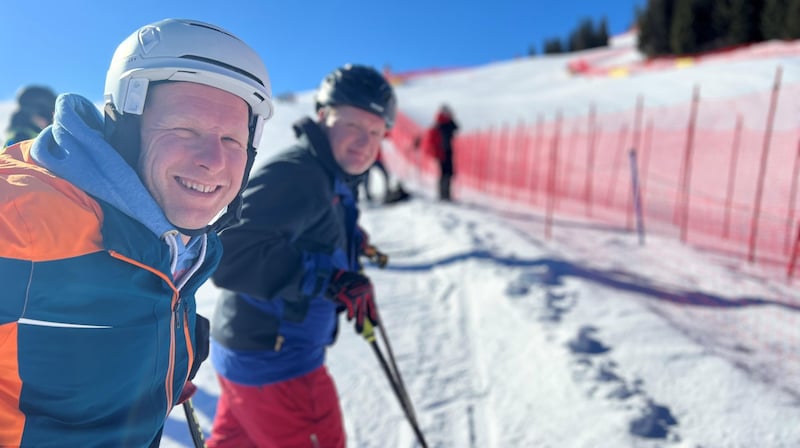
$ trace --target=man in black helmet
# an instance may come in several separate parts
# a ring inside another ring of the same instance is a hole
[[[299,141],[271,161],[252,177],[244,196],[242,221],[221,236],[225,254],[212,280],[224,290],[212,320],[211,360],[219,375],[221,392],[209,447],[345,447],[345,436],[336,389],[324,365],[326,347],[334,342],[338,324],[338,311],[346,311],[347,319],[355,321],[355,331],[379,324],[372,284],[359,270],[358,256],[368,239],[357,223],[359,213],[354,192],[360,179],[376,159],[382,139],[393,124],[397,103],[392,88],[375,69],[358,65],[344,65],[325,77],[316,95],[316,119],[304,118],[293,126]]]
[[[35,138],[43,129],[52,123],[55,105],[56,95],[49,87],[38,85],[30,85],[20,90],[17,96],[17,108],[11,117],[7,131],[6,140],[4,146],[10,146],[21,141]]]

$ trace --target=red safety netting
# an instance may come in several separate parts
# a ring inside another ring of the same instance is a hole
[[[456,177],[453,189],[463,197],[499,199],[565,216],[578,216],[629,227],[635,226],[632,181],[631,151],[635,150],[646,231],[676,237],[695,246],[722,251],[783,269],[791,265],[798,231],[797,183],[800,164],[800,84],[780,85],[780,69],[776,74],[775,89],[726,99],[703,99],[697,88],[692,102],[667,107],[647,108],[645,98],[640,98],[636,108],[622,113],[596,114],[588,103],[586,116],[562,119],[557,112],[550,116],[542,116],[534,122],[500,126],[458,135],[455,144]],[[438,174],[438,163],[417,148],[423,128],[400,113],[391,136],[396,151],[386,156],[398,176],[429,181]]]

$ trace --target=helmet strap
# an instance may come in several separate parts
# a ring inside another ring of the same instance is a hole
[[[128,164],[138,173],[138,169],[139,157],[141,149],[141,137],[140,133],[141,123],[141,119],[139,115],[129,114],[120,114],[111,103],[107,103],[104,108],[105,119],[104,124],[104,132],[105,138],[117,151]]]
[[[255,161],[256,151],[251,142],[248,146],[248,156],[239,193],[236,196],[227,207],[225,212],[210,226],[208,226],[208,230],[212,230],[217,233],[220,233],[226,229],[238,223],[241,218],[243,201],[243,193],[246,188],[248,181],[250,172]]]

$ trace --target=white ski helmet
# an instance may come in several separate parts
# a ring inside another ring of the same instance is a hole
[[[140,28],[123,41],[116,49],[107,73],[104,92],[106,106],[110,105],[121,115],[131,114],[142,115],[149,83],[157,81],[182,81],[203,84],[229,92],[243,99],[250,107],[252,114],[250,126],[252,147],[258,147],[264,122],[273,115],[273,107],[271,87],[267,70],[259,55],[248,45],[227,31],[217,26],[194,20],[166,19]]]
[[[105,85],[105,138],[135,170],[140,152],[140,118],[145,106],[148,88],[151,83],[168,81],[197,83],[221,89],[242,98],[250,107],[248,158],[239,192],[224,212],[213,224],[200,229],[186,229],[175,226],[184,234],[193,236],[211,231],[220,232],[240,219],[242,204],[242,197],[262,134],[264,124],[273,114],[272,92],[267,70],[259,55],[249,46],[227,31],[214,25],[194,20],[167,19],[142,27],[126,38],[116,49],[107,73]]]

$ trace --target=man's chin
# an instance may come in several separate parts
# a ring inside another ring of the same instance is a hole
[[[369,168],[371,164],[351,164],[343,170],[350,175],[357,176],[361,175],[366,172]]]

